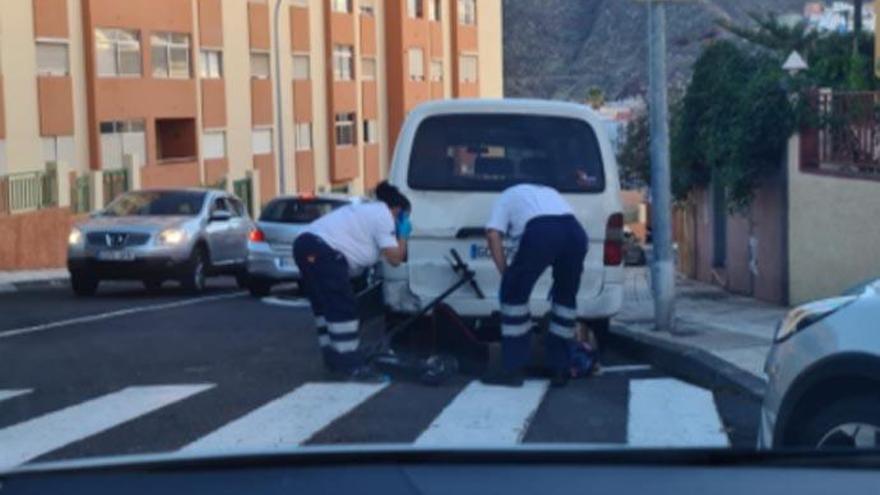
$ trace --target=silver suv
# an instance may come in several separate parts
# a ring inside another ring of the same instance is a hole
[[[204,289],[206,275],[234,274],[240,287],[246,286],[247,236],[254,226],[239,199],[223,191],[204,189],[155,189],[125,193],[72,229],[69,236],[68,264],[73,292],[78,295],[93,295],[102,279],[129,279],[142,280],[148,290],[157,290],[165,280],[177,280],[190,292],[197,293]]]

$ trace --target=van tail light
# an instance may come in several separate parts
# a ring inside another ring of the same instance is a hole
[[[267,242],[264,233],[259,229],[253,229],[249,234],[249,239],[251,242],[260,243]]]
[[[624,222],[624,218],[622,213],[616,213],[609,216],[606,226],[604,249],[604,266],[616,266],[621,264],[623,260]]]

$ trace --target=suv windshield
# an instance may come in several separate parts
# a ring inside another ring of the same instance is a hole
[[[302,224],[308,224],[335,209],[348,203],[347,202],[338,200],[314,199],[315,200],[301,199],[284,199],[274,201],[268,204],[264,209],[259,219],[260,221],[267,222]]]
[[[102,214],[106,216],[194,216],[201,211],[207,193],[195,191],[141,191],[126,193],[118,198],[105,208]]]
[[[577,119],[514,114],[480,115],[439,115],[426,119],[418,129],[413,147],[408,174],[408,184],[412,189],[464,191],[500,191],[518,183],[533,183],[546,185],[568,193],[594,193],[604,191],[605,181],[599,145],[595,133],[588,123]]]

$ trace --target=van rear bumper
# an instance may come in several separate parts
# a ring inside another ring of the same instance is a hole
[[[606,282],[598,294],[591,297],[578,297],[578,317],[584,319],[600,319],[609,318],[617,314],[621,310],[623,299],[623,282]],[[386,307],[394,313],[413,314],[430,301],[421,299],[410,291],[406,280],[386,280],[383,285],[383,294]],[[478,318],[488,317],[499,311],[499,302],[495,295],[487,295],[486,299],[457,294],[448,298],[444,302],[454,309],[460,316]],[[530,302],[530,311],[533,316],[541,316],[550,311],[550,302],[543,298],[537,299],[533,298]],[[461,291],[468,291],[466,287]]]

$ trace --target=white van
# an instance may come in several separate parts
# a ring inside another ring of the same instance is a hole
[[[623,220],[616,161],[600,119],[586,105],[538,100],[480,100],[447,100],[422,104],[409,114],[401,130],[394,154],[389,178],[412,202],[413,233],[409,243],[408,261],[398,267],[382,264],[383,294],[389,312],[413,314],[456,282],[458,275],[449,267],[450,249],[455,249],[476,274],[476,280],[486,297],[480,299],[473,288],[466,284],[444,301],[462,316],[481,320],[498,315],[500,277],[489,255],[484,228],[494,202],[504,189],[518,183],[539,183],[557,188],[572,205],[590,240],[577,302],[579,319],[586,320],[597,330],[607,326],[609,318],[617,313],[622,305],[624,275],[622,265]],[[552,278],[549,269],[538,281],[530,302],[533,317],[541,317],[551,309],[548,297]],[[508,257],[516,247],[507,243]]]

